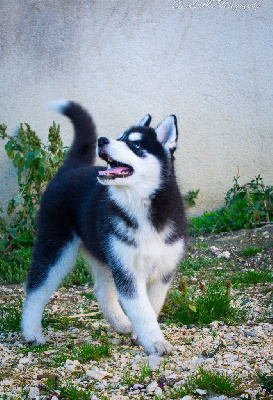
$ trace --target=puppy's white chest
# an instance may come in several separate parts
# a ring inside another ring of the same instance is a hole
[[[184,252],[184,241],[181,239],[173,243],[167,243],[167,239],[168,239],[172,230],[170,226],[168,226],[160,232],[158,232],[147,222],[134,231],[128,231],[128,238],[134,241],[134,245],[130,245],[115,238],[113,238],[113,249],[117,257],[122,262],[123,267],[146,280],[150,280],[157,279],[163,276],[167,273],[175,268],[179,262]]]

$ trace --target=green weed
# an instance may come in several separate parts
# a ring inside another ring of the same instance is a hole
[[[273,281],[273,275],[271,271],[269,270],[263,270],[257,271],[253,270],[255,271],[240,272],[236,274],[230,276],[230,281],[233,285],[237,285],[240,284],[245,286],[254,285],[258,283],[262,283],[271,282]]]
[[[2,235],[1,236],[1,250],[7,252],[25,246],[31,246],[33,242],[33,237],[35,233],[36,215],[36,210],[38,206],[45,187],[50,180],[54,175],[61,164],[67,152],[63,145],[60,135],[60,127],[54,123],[49,129],[48,140],[48,144],[43,144],[37,134],[32,130],[28,124],[21,124],[17,134],[11,136],[7,134],[7,127],[3,124],[0,125],[0,137],[7,141],[5,147],[8,156],[17,170],[19,192],[8,202],[7,213],[11,221],[7,223],[2,217],[0,221]]]
[[[73,360],[77,360],[84,364],[92,360],[98,361],[102,358],[106,358],[110,357],[112,350],[111,345],[106,338],[101,344],[97,344],[93,345],[85,341],[80,347],[73,345],[69,347],[64,345],[54,354],[52,358],[55,366],[58,367],[64,364],[67,359]]]
[[[255,227],[257,223],[269,222],[273,221],[273,186],[265,186],[260,175],[258,175],[247,184],[242,186],[239,185],[239,176],[234,177],[234,185],[227,193],[225,199],[225,206],[220,209],[213,212],[205,212],[203,216],[199,217],[194,217],[190,219],[189,229],[191,236],[198,236],[207,233],[213,233],[234,231],[245,228],[251,228]]]
[[[236,376],[231,376],[223,372],[215,372],[199,367],[196,374],[189,377],[185,384],[183,388],[178,388],[171,391],[171,398],[176,399],[191,394],[195,394],[197,388],[205,390],[209,393],[213,394],[230,395],[238,395],[242,393],[242,391],[240,388],[241,380]]]
[[[26,247],[22,247],[9,254],[5,253],[5,252],[1,254],[0,265],[0,283],[21,283],[26,280],[27,272],[30,261],[31,248]]]
[[[215,258],[209,259],[210,258],[200,257],[196,257],[192,255],[190,255],[184,260],[183,260],[178,269],[182,272],[190,270],[197,271],[201,269],[206,269],[206,270],[215,268],[219,265],[221,261],[219,259]]]
[[[62,398],[64,398],[70,400],[88,400],[91,398],[92,392],[87,389],[79,389],[74,386],[75,385],[69,384],[68,386],[64,387],[62,387],[60,391],[61,393]]]
[[[257,254],[262,252],[263,248],[261,247],[254,247],[250,246],[246,248],[241,252],[240,256],[241,255],[243,257],[249,257],[257,255]]]
[[[144,383],[147,377],[149,377],[150,373],[150,370],[149,363],[146,363],[142,365],[139,371],[131,373],[131,369],[126,369],[122,376],[122,383],[126,385],[130,388],[131,387],[135,384],[137,383],[142,384]]]
[[[240,317],[240,311],[231,306],[229,290],[230,288],[221,283],[209,283],[206,289],[202,284],[201,287],[202,293],[193,298],[187,290],[187,287],[181,288],[181,281],[177,290],[170,291],[162,311],[164,320],[174,323],[180,323],[188,325],[192,324],[199,325],[204,325],[216,320],[222,320],[231,323]]]
[[[79,361],[83,363],[87,363],[88,361],[93,360],[97,361],[101,359],[102,358],[106,358],[110,356],[111,354],[112,349],[108,341],[104,341],[106,342],[100,345],[91,345],[91,344],[87,342],[83,343],[83,345],[77,349],[75,347],[74,351],[74,355]]]
[[[190,191],[183,195],[183,200],[189,208],[194,207],[196,204],[195,200],[196,200],[200,191],[200,189],[195,190],[197,191]]]
[[[21,317],[22,301],[18,300],[11,305],[3,305],[0,309],[0,331],[7,332],[11,331],[14,332],[20,332],[21,328]]]
[[[66,386],[65,384],[65,386],[61,384],[57,375],[48,378],[41,387],[41,392],[45,394],[51,396],[47,398],[51,398],[54,395],[55,391],[59,391],[60,393],[61,398],[69,400],[89,400],[93,394],[91,390],[89,389],[83,389],[75,387],[70,381]]]
[[[89,300],[94,301],[96,301],[96,298],[93,292],[90,293],[84,292],[83,291],[82,296]]]
[[[269,395],[273,395],[273,364],[269,362],[269,364],[271,367],[271,374],[258,374],[258,377],[262,386],[262,389],[265,390],[266,394]]]
[[[93,280],[90,267],[81,254],[77,257],[76,263],[74,269],[66,278],[63,282],[62,285],[66,287],[74,285],[83,285],[87,284],[89,285],[93,285]]]

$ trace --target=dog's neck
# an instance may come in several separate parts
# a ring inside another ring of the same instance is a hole
[[[151,191],[143,190],[143,187],[136,188],[132,188],[124,186],[109,186],[108,190],[110,197],[117,205],[125,210],[129,214],[136,218],[139,216],[148,216],[150,206],[151,202]]]
[[[137,220],[148,220],[156,230],[161,231],[169,222],[170,212],[165,212],[171,208],[175,208],[175,204],[173,204],[173,189],[172,185],[163,187],[152,191],[143,189],[143,186],[138,188],[131,188],[123,186],[109,186],[108,189],[111,200],[112,200],[128,214]]]

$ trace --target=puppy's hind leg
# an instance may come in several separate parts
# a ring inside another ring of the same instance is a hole
[[[26,289],[26,298],[24,303],[21,323],[23,336],[27,343],[41,344],[45,343],[45,339],[42,333],[42,327],[41,323],[43,311],[45,306],[64,278],[72,270],[78,252],[79,242],[77,236],[71,236],[67,241],[62,241],[61,245],[55,242],[46,241],[38,237],[36,241],[33,256],[33,261],[29,271]]]

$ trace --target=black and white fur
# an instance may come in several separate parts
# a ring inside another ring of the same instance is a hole
[[[66,101],[60,101],[50,105],[56,110],[69,117],[74,126],[75,134],[74,141],[63,165],[50,183],[43,196],[38,215],[37,235],[33,252],[33,260],[29,270],[22,319],[22,328],[24,339],[28,342],[43,344],[45,340],[42,331],[41,321],[44,307],[67,274],[72,270],[80,246],[91,265],[95,281],[95,294],[105,317],[117,332],[127,333],[131,331],[147,352],[161,355],[171,353],[172,347],[164,338],[157,321],[158,315],[164,302],[167,291],[177,266],[181,261],[185,248],[187,226],[181,196],[175,179],[173,154],[177,143],[177,128],[175,116],[168,116],[155,130],[149,127],[151,117],[148,115],[141,120],[140,124],[129,129],[117,140],[102,138],[97,139],[95,127],[89,114],[77,103]],[[98,155],[110,164],[110,168],[93,166],[96,154],[96,145]]]

